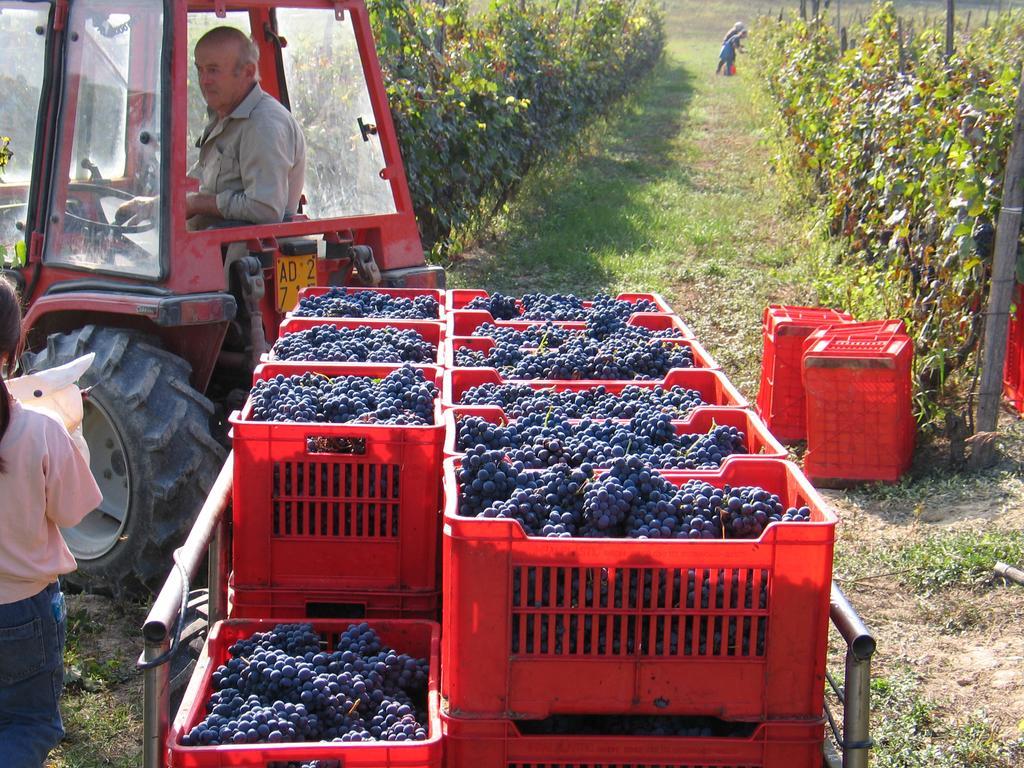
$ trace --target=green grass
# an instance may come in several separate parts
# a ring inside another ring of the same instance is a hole
[[[907,542],[894,542],[884,547],[855,552],[853,557],[842,557],[837,563],[837,572],[847,578],[857,579],[876,574],[890,574],[900,583],[924,595],[930,595],[950,587],[979,588],[993,583],[993,566],[999,561],[1015,564],[1024,564],[1024,531],[1009,530],[1005,531],[964,531],[932,533],[920,539]]]
[[[876,768],[1011,768],[1024,758],[1024,742],[1003,744],[983,715],[976,715],[961,723],[948,723],[933,703],[922,697],[910,673],[904,670],[891,677],[876,677],[871,684],[874,748],[872,765]]]

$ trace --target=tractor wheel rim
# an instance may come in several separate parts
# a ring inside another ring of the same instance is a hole
[[[107,411],[95,399],[84,402],[83,433],[90,452],[90,468],[103,496],[100,506],[88,514],[78,526],[62,530],[64,537],[73,555],[79,560],[92,560],[107,554],[119,541],[128,519],[131,485],[124,443]]]

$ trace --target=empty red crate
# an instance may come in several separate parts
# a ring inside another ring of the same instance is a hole
[[[709,406],[695,409],[686,418],[673,421],[677,434],[704,434],[716,426],[734,426],[745,434],[746,454],[734,454],[725,458],[725,463],[754,457],[767,458],[786,458],[788,452],[771,434],[760,418],[747,409],[741,408]],[[445,438],[444,457],[458,457],[463,453],[457,449],[457,419],[467,415],[476,415],[496,424],[505,424],[509,421],[502,410],[496,407],[473,407],[466,409],[455,407],[445,412]]]
[[[445,743],[445,768],[738,768],[821,768],[824,727],[820,720],[755,724],[752,735],[744,737],[693,737],[574,735],[570,734],[538,735],[523,733],[522,727],[512,720],[477,720],[454,717],[442,709],[441,720]]]
[[[1018,285],[1015,295],[1016,310],[1010,316],[1007,351],[1004,369],[1004,391],[1016,410],[1024,415],[1024,285]]]
[[[427,707],[429,724],[427,740],[418,742],[304,743],[253,744],[186,747],[181,745],[181,737],[205,717],[207,701],[212,692],[212,673],[230,657],[229,649],[232,644],[257,632],[270,630],[279,622],[275,620],[229,620],[216,623],[211,630],[169,734],[168,747],[170,768],[282,768],[288,765],[315,760],[334,761],[345,768],[439,768],[442,764],[442,749],[438,694],[439,648],[439,628],[435,622],[407,620],[377,620],[368,622],[378,633],[384,643],[399,652],[430,660]],[[311,621],[315,631],[327,636],[326,650],[333,650],[336,638],[353,622],[346,620],[321,620]]]
[[[614,381],[580,380],[519,381],[515,382],[538,390],[564,391],[569,390],[577,391],[602,387],[608,392],[619,393],[628,386],[647,388],[661,387],[667,389],[678,386],[697,391],[706,404],[746,407],[749,403],[719,370],[695,369],[673,369],[661,380]],[[454,368],[443,373],[442,406],[446,408],[464,404],[461,399],[466,390],[486,384],[501,384],[508,383],[495,368]]]
[[[244,410],[231,416],[234,457],[233,510],[233,556],[235,585],[249,588],[436,590],[437,529],[439,524],[440,466],[444,427],[437,402],[432,426],[258,422],[250,420],[251,402]],[[257,366],[255,380],[307,371],[330,376],[350,375],[382,378],[400,366],[391,365],[308,363],[276,363]],[[437,381],[439,368],[419,365],[429,379]]]
[[[701,540],[557,539],[528,537],[517,520],[460,518],[455,460],[445,461],[444,584],[442,598],[442,692],[456,717],[543,718],[555,713],[704,715],[736,720],[821,717],[835,516],[797,467],[788,461],[753,458],[730,464],[717,473],[670,471],[661,473],[677,485],[695,476],[716,486],[758,485],[779,495],[785,505],[811,507],[811,523],[771,523],[757,540]]]
[[[447,310],[454,310],[465,309],[475,298],[486,298],[490,295],[487,291],[475,289],[449,289],[447,293]],[[635,303],[641,300],[646,300],[655,304],[660,312],[674,314],[673,310],[659,294],[651,293],[633,293],[625,292],[613,297],[619,300]],[[592,306],[593,301],[583,301],[584,307]]]
[[[511,328],[522,331],[534,326],[541,325],[544,321],[495,320],[489,311],[482,310],[449,310],[447,317],[447,336],[472,336],[481,325],[488,324]],[[673,338],[695,338],[694,334],[677,315],[664,313],[635,313],[627,320],[627,325],[642,327],[654,331],[673,331]],[[585,321],[561,321],[554,324],[560,327],[584,330],[586,326]]]
[[[479,336],[464,336],[462,337],[449,337],[445,343],[445,354],[444,363],[449,368],[456,368],[455,351],[461,349],[469,349],[487,354],[495,345],[495,341],[491,338]],[[714,369],[719,368],[718,364],[696,339],[663,339],[662,343],[688,348],[692,352],[693,367]]]
[[[425,288],[393,288],[350,286],[344,286],[349,293],[360,291],[370,291],[387,295],[396,298],[402,298],[413,299],[419,296],[428,295],[434,297],[438,302],[438,317],[433,319],[444,322],[446,314],[446,299],[444,290]],[[298,299],[300,300],[307,297],[323,295],[331,291],[334,287],[325,286],[305,287],[299,292]],[[294,317],[295,309],[286,314],[286,318]]]
[[[440,322],[392,320],[387,318],[377,319],[312,318],[291,318],[283,320],[279,328],[278,339],[290,333],[307,330],[322,325],[329,325],[339,328],[355,329],[363,327],[377,329],[391,327],[400,330],[410,330],[415,331],[437,350],[434,359],[416,365],[427,364],[442,365],[444,353],[443,342],[446,327]],[[262,362],[274,362],[278,360],[271,351],[262,357]]]
[[[850,315],[829,308],[769,305],[763,314],[763,353],[760,383],[757,400],[757,410],[775,436],[784,441],[802,440],[806,436],[804,394],[800,371],[803,339],[812,331],[820,327],[853,320]]]
[[[422,591],[400,590],[332,590],[235,587],[232,580],[229,584],[228,618],[266,619],[282,620],[298,617],[309,619],[324,618],[373,619],[382,618],[420,619],[439,620],[440,590]]]
[[[804,460],[805,471],[817,483],[830,485],[867,481],[895,482],[908,469],[912,461],[916,427],[912,412],[911,375],[913,349],[911,340],[900,332],[875,335],[832,335],[825,333],[813,340],[804,355],[803,379],[806,393],[808,447]]]

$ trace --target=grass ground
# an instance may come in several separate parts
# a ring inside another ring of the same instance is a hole
[[[591,132],[575,157],[532,178],[513,211],[496,228],[495,238],[473,249],[450,270],[450,284],[519,293],[529,289],[579,292],[661,291],[685,318],[732,379],[749,398],[755,396],[760,358],[759,313],[768,302],[814,302],[817,279],[830,268],[838,245],[821,238],[812,206],[793,198],[767,162],[777,148],[742,58],[737,79],[714,77],[718,38],[737,18],[752,19],[749,3],[671,0],[667,4],[670,41],[667,62],[615,119]],[[989,575],[994,557],[1024,561],[1024,425],[1008,419],[1004,425],[1004,463],[984,475],[964,476],[948,471],[932,451],[924,450],[911,478],[898,486],[829,494],[843,520],[838,533],[836,575],[879,639],[874,700],[875,768],[1010,768],[1024,764],[1016,743],[1024,733],[1024,591],[995,583]],[[141,678],[134,670],[144,609],[87,596],[71,596],[68,661],[73,676],[63,703],[68,738],[53,755],[52,768],[130,768],[141,764]],[[840,650],[833,644],[831,661],[839,663]]]

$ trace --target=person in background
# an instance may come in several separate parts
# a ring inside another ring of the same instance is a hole
[[[724,35],[722,43],[724,44],[729,38],[745,29],[745,24],[741,21],[737,21],[729,31]]]
[[[724,74],[727,76],[735,75],[736,71],[735,66],[735,62],[737,53],[742,50],[742,40],[747,36],[747,29],[741,29],[727,37],[723,43],[720,53],[719,61],[716,70],[716,74]]]
[[[66,610],[57,577],[75,570],[76,564],[58,528],[76,525],[103,500],[87,462],[74,445],[64,425],[54,417],[21,405],[12,398],[0,377],[0,555],[0,765],[4,768],[42,768],[49,752],[64,736],[58,701],[63,685],[63,655],[66,632]],[[12,373],[20,354],[22,341],[21,307],[13,284],[0,276],[0,372]]]

